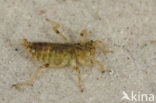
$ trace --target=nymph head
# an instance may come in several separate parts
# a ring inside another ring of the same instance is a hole
[[[96,51],[95,44],[93,40],[91,40],[89,41],[84,44],[84,48],[86,52],[86,56],[90,57],[94,56]]]

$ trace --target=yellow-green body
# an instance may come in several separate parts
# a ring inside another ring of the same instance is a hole
[[[80,63],[81,61],[81,59],[88,59],[92,57],[95,53],[95,48],[93,44],[93,41],[86,42],[82,43],[56,43],[38,42],[28,42],[25,38],[23,43],[22,43],[30,56],[35,59],[42,62],[47,63],[53,67],[60,67],[65,66],[70,64],[73,60]]]
[[[82,40],[86,35],[87,37],[87,32],[85,29],[81,31],[80,36],[78,40],[78,43],[69,43],[66,37],[62,35],[62,33],[57,29],[61,26],[59,24],[48,19],[45,19],[51,23],[51,24],[55,24],[57,25],[53,27],[54,32],[56,32],[64,42],[65,43],[58,43],[40,42],[30,42],[25,39],[23,40],[22,44],[25,48],[29,55],[33,58],[39,61],[43,62],[43,64],[39,67],[37,69],[29,80],[19,83],[11,85],[19,90],[20,86],[28,85],[32,85],[34,81],[37,77],[41,70],[42,69],[50,67],[54,67],[59,68],[57,67],[71,66],[78,74],[78,86],[80,89],[82,93],[83,89],[81,86],[81,81],[80,70],[78,66],[78,64],[84,65],[86,66],[90,66],[93,64],[98,64],[103,74],[105,72],[110,72],[110,70],[106,70],[100,61],[93,59],[94,56],[96,52],[96,47],[98,46],[102,49],[104,53],[111,52],[113,52],[108,50],[107,50],[105,45],[102,41],[98,40],[92,41],[92,40],[84,42],[82,42]]]

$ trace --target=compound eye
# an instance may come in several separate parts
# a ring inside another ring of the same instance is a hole
[[[91,43],[93,43],[93,40],[91,40]]]

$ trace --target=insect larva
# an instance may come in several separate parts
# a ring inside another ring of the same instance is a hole
[[[17,88],[18,88],[21,86],[28,85],[32,85],[34,81],[37,77],[40,71],[45,68],[51,67],[51,68],[55,67],[59,67],[70,66],[78,73],[78,86],[82,92],[83,90],[83,89],[81,85],[81,81],[80,70],[78,66],[78,64],[87,65],[85,66],[90,66],[94,64],[98,64],[103,74],[105,72],[110,72],[110,70],[108,70],[104,69],[104,67],[101,62],[94,59],[92,58],[95,56],[96,52],[96,47],[98,47],[102,49],[104,53],[113,52],[109,50],[107,50],[105,45],[102,41],[98,40],[93,41],[93,40],[82,42],[82,39],[86,36],[88,35],[86,30],[84,28],[80,34],[80,36],[78,40],[78,43],[69,43],[67,40],[58,29],[60,26],[59,24],[52,21],[48,19],[45,20],[49,21],[51,24],[55,24],[57,25],[53,27],[53,29],[60,37],[64,42],[65,43],[58,43],[40,42],[29,42],[28,40],[24,39],[22,43],[22,44],[30,56],[31,57],[39,61],[44,62],[42,63],[44,64],[37,68],[37,69],[34,73],[30,79],[24,82],[18,83],[11,86]]]

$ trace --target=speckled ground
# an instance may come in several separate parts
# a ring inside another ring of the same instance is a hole
[[[132,101],[124,100],[122,102],[121,97],[123,96],[122,92],[125,91],[130,96],[131,92],[140,93],[140,95],[144,93],[152,94],[156,96],[156,29],[156,0],[50,0],[0,0],[0,103],[132,103]],[[81,66],[82,86],[85,88],[82,94],[77,86],[77,73],[70,67],[59,69],[52,69],[47,72],[44,69],[32,87],[24,87],[24,91],[19,91],[13,88],[10,88],[12,84],[30,79],[30,74],[35,71],[37,67],[42,64],[29,58],[23,47],[19,44],[24,37],[30,41],[33,41],[62,42],[58,36],[52,31],[51,26],[45,19],[47,18],[53,20],[61,24],[61,32],[72,42],[76,41],[82,29],[87,29],[89,34],[88,39],[96,40],[100,40],[107,44],[108,48],[114,51],[114,53],[107,54],[99,53],[96,55],[96,59],[102,61],[106,68],[110,69],[114,72],[102,74],[97,64],[92,67],[85,67]],[[146,101],[141,102],[146,103]]]

